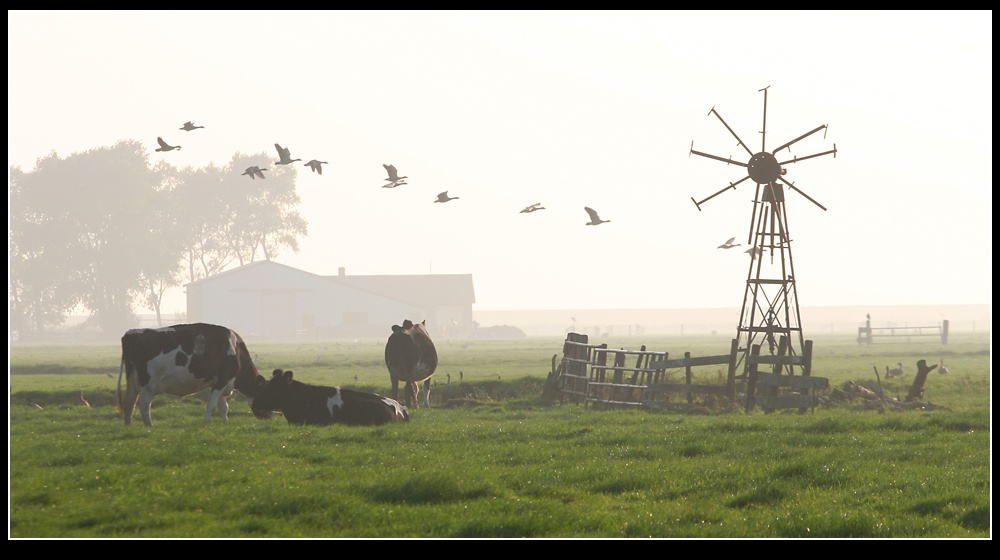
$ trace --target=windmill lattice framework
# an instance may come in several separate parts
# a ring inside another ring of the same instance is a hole
[[[747,176],[699,201],[691,198],[699,211],[705,202],[748,180],[752,180],[756,185],[747,244],[750,248],[751,262],[748,270],[740,319],[737,328],[738,350],[738,368],[742,367],[745,375],[749,366],[747,358],[757,344],[762,354],[765,346],[771,355],[802,355],[806,342],[802,330],[785,199],[785,187],[793,190],[823,210],[828,209],[786,179],[786,165],[830,154],[836,157],[836,144],[829,150],[802,157],[793,156],[789,160],[779,161],[776,154],[804,139],[822,130],[824,134],[829,125],[824,124],[770,151],[766,150],[767,94],[769,86],[760,90],[764,95],[763,123],[761,133],[761,151],[754,153],[712,107],[708,115],[714,114],[750,156],[747,163],[694,150],[693,140],[689,153],[747,168]],[[794,365],[785,365],[788,375],[794,375]]]

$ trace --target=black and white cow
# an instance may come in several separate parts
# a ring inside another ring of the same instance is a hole
[[[126,425],[130,424],[136,403],[146,426],[152,426],[150,411],[151,402],[156,395],[164,393],[180,396],[190,395],[206,388],[211,388],[204,420],[210,421],[214,410],[218,408],[221,418],[228,419],[228,398],[235,388],[252,400],[256,387],[258,373],[244,341],[237,332],[223,326],[202,323],[181,324],[155,329],[130,329],[122,336],[122,355],[117,394],[118,412],[122,414]],[[122,372],[126,378],[126,394],[122,394]]]
[[[311,385],[293,379],[293,372],[275,369],[270,380],[258,375],[256,395],[252,403],[255,413],[281,412],[289,424],[312,425],[344,424],[349,425],[376,425],[410,420],[406,409],[395,400],[372,393],[339,387]]]
[[[425,392],[425,406],[430,407],[431,377],[439,364],[436,349],[426,329],[425,320],[416,325],[407,319],[402,326],[393,325],[391,334],[387,341],[385,349],[385,362],[390,374],[392,388],[391,395],[393,399],[398,399],[398,386],[401,381],[405,386],[405,406],[419,408],[419,383],[423,381]]]

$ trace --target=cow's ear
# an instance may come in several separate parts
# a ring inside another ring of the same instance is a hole
[[[291,371],[285,371],[283,374],[283,380],[287,383],[291,383],[293,378],[293,372]]]
[[[398,325],[392,325],[392,331],[395,333],[399,332],[403,329]]]
[[[256,384],[258,387],[262,387],[266,385],[267,381],[263,376],[258,374],[256,378]]]
[[[272,373],[272,378],[276,378],[281,376],[283,372],[282,371],[281,369],[274,369]]]
[[[409,319],[405,319],[403,323],[403,329],[408,329],[412,327],[413,325],[412,321],[409,320]]]

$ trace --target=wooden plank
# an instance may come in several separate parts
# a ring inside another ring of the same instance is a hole
[[[794,355],[790,356],[774,355],[759,355],[749,357],[747,362],[757,364],[779,364],[784,366],[787,365],[803,365],[803,360],[801,356]]]
[[[646,393],[650,394],[665,393],[689,393],[715,395],[721,395],[725,396],[728,392],[728,387],[721,385],[704,385],[676,383],[656,383],[648,385],[645,389]]]
[[[757,404],[766,409],[787,408],[801,408],[814,407],[818,405],[818,397],[809,395],[790,395],[768,396],[762,396],[758,395],[755,399]]]
[[[664,369],[688,367],[707,365],[729,364],[730,359],[730,355],[723,355],[719,356],[713,356],[693,357],[681,359],[657,360],[650,362],[649,367],[655,369]]]
[[[776,375],[777,374],[759,372],[757,379],[757,385],[760,386],[797,388],[802,389],[821,389],[829,387],[829,383],[827,378],[815,377]]]

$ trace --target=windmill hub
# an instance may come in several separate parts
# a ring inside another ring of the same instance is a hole
[[[783,171],[775,156],[767,152],[759,152],[751,157],[748,164],[748,170],[750,178],[754,180],[757,184],[768,184],[777,181]]]

